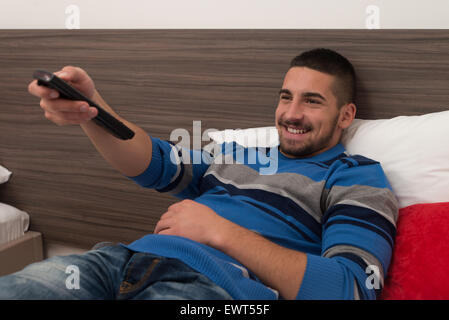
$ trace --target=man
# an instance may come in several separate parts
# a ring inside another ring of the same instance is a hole
[[[343,130],[349,126],[355,117],[355,72],[348,60],[336,52],[326,49],[314,49],[294,58],[283,82],[275,115],[280,143],[279,147],[265,154],[278,160],[277,172],[270,175],[258,174],[263,164],[187,163],[176,146],[148,135],[140,128],[117,115],[100,96],[86,72],[76,67],[66,67],[56,74],[71,83],[135,131],[135,137],[127,141],[118,140],[90,121],[98,111],[85,103],[60,99],[55,91],[37,86],[33,80],[28,91],[39,98],[46,117],[58,125],[79,124],[105,159],[120,172],[142,186],[173,194],[183,200],[169,207],[157,223],[154,232],[128,245],[111,245],[79,255],[56,257],[34,264],[15,274],[0,278],[0,298],[165,299],[374,299],[380,291],[391,259],[397,215],[397,203],[379,163],[363,157],[347,155],[339,142]],[[64,271],[68,265],[77,265],[83,278],[77,290],[67,290],[64,285],[67,275]],[[232,145],[213,157],[236,157],[236,144]],[[170,160],[174,156],[180,159],[176,163]]]

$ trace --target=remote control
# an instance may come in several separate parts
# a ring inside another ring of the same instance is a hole
[[[90,105],[98,109],[98,115],[92,119],[97,124],[105,128],[109,132],[119,139],[125,140],[133,138],[134,132],[129,128],[91,100],[86,97],[79,91],[63,80],[51,73],[43,70],[36,70],[33,74],[33,78],[37,80],[37,84],[45,86],[56,90],[60,93],[60,97],[64,99],[84,101]]]

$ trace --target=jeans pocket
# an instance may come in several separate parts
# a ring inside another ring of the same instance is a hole
[[[146,253],[135,253],[131,258],[128,263],[124,270],[124,276],[119,288],[119,294],[128,294],[132,292],[136,293],[144,288],[149,285],[151,275],[155,267],[162,261],[163,257],[161,257]]]

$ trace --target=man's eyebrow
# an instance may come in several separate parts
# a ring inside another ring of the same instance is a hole
[[[322,100],[327,102],[327,100],[320,94],[316,92],[306,92],[301,95],[306,98],[314,97],[322,99]]]
[[[279,95],[284,94],[292,95],[291,91],[287,89],[282,89],[279,91]]]
[[[327,102],[327,101],[320,93],[314,92],[306,92],[301,95],[305,98],[309,98],[314,97],[322,99],[322,100]],[[291,96],[292,94],[292,92],[290,90],[286,89],[282,89],[279,91],[279,95],[283,94],[287,94]]]

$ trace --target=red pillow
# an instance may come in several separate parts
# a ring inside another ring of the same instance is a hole
[[[397,232],[392,259],[380,299],[393,300],[405,299],[409,300],[426,299],[449,299],[449,202],[444,203],[418,204],[400,209],[397,225]]]

